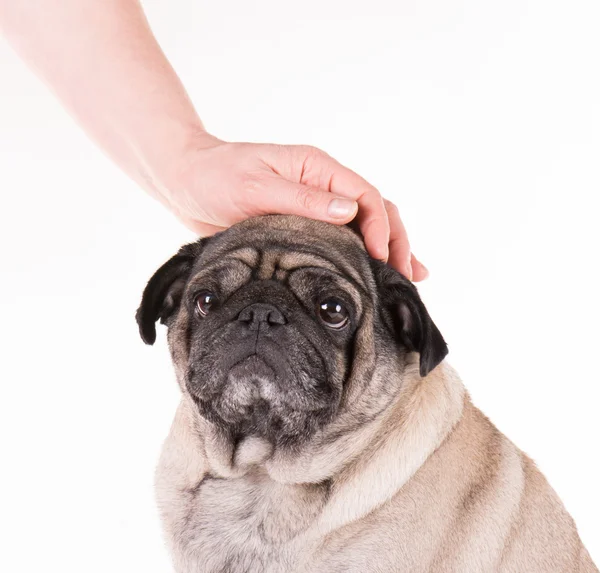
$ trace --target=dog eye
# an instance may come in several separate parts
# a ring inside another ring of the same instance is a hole
[[[203,291],[195,297],[195,304],[199,314],[203,317],[207,315],[210,310],[215,306],[216,302],[216,296],[212,293],[207,291]]]
[[[319,306],[319,315],[322,321],[329,327],[335,329],[342,329],[349,321],[349,314],[347,310],[340,301],[334,299],[330,299],[322,302]]]

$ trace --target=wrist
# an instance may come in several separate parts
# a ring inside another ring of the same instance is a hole
[[[194,152],[200,150],[208,149],[225,143],[224,141],[209,133],[205,130],[203,126],[190,130],[189,136],[185,148],[184,153]]]
[[[150,145],[140,153],[139,171],[143,184],[153,195],[157,194],[167,198],[178,192],[182,188],[186,187],[191,167],[197,160],[197,153],[209,149],[223,143],[223,141],[208,133],[199,121],[197,123],[182,127],[176,130],[169,130],[149,143],[157,143],[156,146]]]

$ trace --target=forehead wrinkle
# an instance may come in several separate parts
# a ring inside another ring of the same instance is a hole
[[[290,273],[299,268],[304,268],[309,267],[326,269],[340,276],[344,276],[344,272],[351,276],[362,288],[364,290],[366,286],[361,275],[353,267],[337,265],[322,255],[310,252],[295,252],[291,253],[284,253],[279,261],[279,267],[290,272]]]
[[[260,256],[259,252],[255,248],[251,247],[242,247],[229,252],[223,253],[220,258],[231,258],[239,261],[243,263],[252,268],[254,268],[258,263]]]
[[[253,268],[240,259],[228,257],[230,258],[218,261],[214,261],[201,267],[199,271],[191,277],[188,287],[193,287],[209,278],[215,277],[215,274],[224,272],[228,274],[229,280],[224,281],[221,275],[218,281],[220,287],[226,286],[226,291],[234,291],[250,280]]]
[[[279,263],[280,251],[273,249],[270,249],[260,252],[260,263],[256,275],[259,280],[267,280],[272,278],[278,268],[282,268]]]
[[[225,252],[219,251],[215,254],[199,261],[199,269],[197,275],[217,270],[229,264],[236,263],[241,263],[253,271],[260,260],[260,254],[257,249],[250,247],[240,247]]]
[[[214,260],[220,260],[231,253],[239,252],[246,263],[254,267],[256,275],[261,264],[260,257],[264,252],[274,250],[289,256],[296,256],[300,253],[309,256],[315,257],[334,266],[364,286],[369,285],[371,277],[368,268],[367,260],[368,256],[364,245],[356,234],[345,228],[330,225],[322,222],[290,216],[280,216],[270,215],[246,220],[217,235],[209,242],[206,250],[200,261],[210,262]]]

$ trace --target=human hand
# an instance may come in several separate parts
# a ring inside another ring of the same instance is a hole
[[[293,214],[321,220],[336,224],[345,224],[356,218],[368,251],[374,258],[385,260],[413,281],[420,281],[428,277],[428,271],[411,253],[407,234],[395,205],[382,197],[376,189],[355,173],[342,165],[322,151],[313,147],[242,143],[228,143],[203,133],[184,154],[182,165],[167,184],[157,186],[158,197],[188,228],[204,236],[213,234],[247,218],[270,213]]]
[[[152,34],[139,2],[135,0],[114,0],[110,2],[47,0],[42,8],[35,3],[0,0],[0,28],[6,30],[18,52],[32,64],[86,131],[125,172],[170,209],[190,228],[203,235],[211,234],[249,217],[271,213],[294,214],[340,224],[355,220],[373,257],[385,260],[415,282],[426,278],[428,272],[411,254],[407,235],[396,207],[363,179],[318,149],[305,146],[286,146],[224,142],[207,134],[185,90]]]

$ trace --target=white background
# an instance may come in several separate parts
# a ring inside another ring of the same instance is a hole
[[[450,361],[458,368],[477,405],[541,467],[571,512],[594,559],[600,563],[600,425],[598,201],[600,186],[600,4],[595,0],[455,0],[261,2],[146,1],[152,27],[196,103],[209,130],[224,139],[316,144],[363,175],[400,206],[416,253],[431,269],[431,278],[420,288],[427,306],[451,346]],[[154,348],[139,341],[133,315],[146,280],[191,235],[164,210],[130,182],[90,143],[47,91],[4,45],[0,43],[0,317],[0,489],[0,570],[8,572],[163,572],[170,568],[153,502],[153,468],[178,398],[162,331]]]

